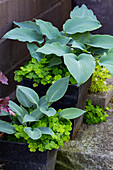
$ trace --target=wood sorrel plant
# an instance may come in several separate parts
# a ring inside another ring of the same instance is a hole
[[[94,35],[89,32],[99,29],[101,26],[100,22],[97,19],[92,10],[89,10],[84,4],[79,8],[78,6],[73,9],[70,14],[70,18],[64,23],[63,28],[61,32],[49,22],[44,21],[36,18],[35,22],[28,21],[17,23],[19,22],[13,22],[20,28],[16,28],[8,32],[3,38],[18,40],[26,43],[29,51],[31,55],[31,57],[35,58],[38,62],[45,57],[49,57],[50,59],[48,67],[58,66],[59,64],[63,64],[74,78],[76,81],[78,86],[82,84],[87,81],[94,71],[95,67],[95,60],[99,59],[99,65],[105,66],[113,75],[113,36],[107,35],[98,35],[100,34]],[[35,79],[36,73],[30,75],[31,78]],[[25,73],[19,73],[21,77],[24,77]],[[37,75],[38,77],[38,72]]]
[[[9,101],[9,108],[14,111],[15,115],[16,116],[11,117],[11,123],[9,123],[5,121],[0,120],[0,131],[5,133],[10,134],[9,140],[15,140],[19,142],[24,142],[29,144],[30,151],[35,152],[37,148],[40,151],[44,151],[54,149],[52,148],[58,149],[59,147],[64,145],[64,141],[68,141],[70,137],[69,136],[71,128],[71,121],[68,119],[73,119],[78,117],[82,115],[85,111],[75,108],[68,108],[61,110],[57,111],[52,107],[50,107],[51,104],[56,101],[60,99],[65,93],[67,89],[69,81],[69,77],[65,77],[57,81],[53,84],[51,85],[47,91],[45,96],[44,96],[39,99],[39,97],[37,93],[33,90],[27,87],[22,86],[18,86],[16,92],[16,96],[20,104],[20,106],[13,102],[14,101]],[[8,113],[4,114],[4,111],[0,116],[4,116],[9,115]]]

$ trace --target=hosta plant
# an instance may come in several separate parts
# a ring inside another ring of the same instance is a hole
[[[98,34],[94,35],[90,32],[100,28],[101,26],[100,22],[97,19],[92,10],[89,10],[84,4],[79,8],[78,6],[73,9],[70,14],[70,18],[64,24],[61,32],[54,26],[50,22],[44,21],[40,19],[37,19],[33,22],[29,21],[21,22],[13,22],[20,28],[15,28],[4,35],[3,39],[4,38],[12,39],[21,41],[26,43],[31,56],[34,60],[31,59],[31,61],[23,67],[19,71],[15,73],[16,75],[15,79],[19,81],[23,78],[28,78],[33,79],[35,83],[34,86],[37,86],[40,81],[43,84],[54,81],[66,76],[66,73],[70,75],[74,78],[74,82],[78,87],[82,84],[87,81],[94,71],[95,67],[95,60],[99,59],[99,66],[105,66],[113,75],[113,36],[107,35],[100,35]],[[54,78],[51,73],[53,69],[57,67],[60,69],[59,76]],[[63,68],[60,67],[62,66],[67,69],[63,72]],[[35,63],[38,67],[35,71]],[[45,57],[47,60],[43,60]],[[32,66],[34,61],[34,67]],[[42,72],[41,69],[41,65],[42,67]]]
[[[9,134],[8,136],[8,140],[12,140],[14,141],[27,143],[29,148],[31,152],[35,152],[36,150],[37,149],[42,152],[44,151],[53,149],[53,148],[57,149],[65,144],[63,143],[68,141],[70,137],[69,138],[71,127],[72,122],[68,119],[73,119],[78,117],[82,115],[84,112],[83,110],[75,108],[68,108],[61,110],[56,111],[51,105],[54,102],[60,99],[65,93],[67,89],[69,81],[69,77],[65,77],[57,81],[53,84],[50,86],[45,95],[39,99],[39,97],[37,93],[33,90],[27,87],[22,86],[18,86],[16,90],[16,96],[20,105],[20,106],[15,103],[16,102],[10,101],[9,102],[9,108],[13,111],[15,115],[11,116],[6,112],[7,113],[1,112],[0,116],[10,116],[11,120],[11,122],[10,123],[5,121],[0,120],[0,131]]]

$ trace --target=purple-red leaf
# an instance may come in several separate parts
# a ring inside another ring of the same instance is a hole
[[[6,98],[0,98],[0,107],[4,107],[8,106],[9,102],[9,97],[4,97]]]
[[[0,70],[0,82],[4,84],[8,85],[8,79]]]

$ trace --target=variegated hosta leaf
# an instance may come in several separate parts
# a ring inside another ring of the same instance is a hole
[[[34,22],[30,21],[18,22],[14,21],[13,23],[18,26],[24,28],[26,28],[37,31],[39,34],[42,34],[40,30],[40,27]]]
[[[79,33],[83,33],[88,31],[92,31],[97,29],[101,27],[101,25],[99,21],[96,21],[91,18],[86,16],[87,17],[81,18],[82,17],[77,17],[70,19],[67,20],[63,26],[63,27],[64,32],[71,34]]]
[[[87,50],[86,46],[78,41],[73,41],[72,46],[73,48],[77,48],[83,50]]]
[[[63,97],[65,93],[67,90],[69,81],[69,77],[65,77],[63,78],[58,80],[53,84],[51,85],[47,91],[46,96],[48,102],[53,102],[58,100]]]
[[[106,67],[113,76],[113,53],[109,53],[107,54],[105,53],[100,59],[100,65],[102,65]]]
[[[65,109],[64,109],[60,112],[59,117],[62,117],[66,119],[74,119],[80,116],[85,113],[85,111],[77,108],[67,108]]]
[[[36,19],[36,24],[39,25],[41,31],[43,35],[46,35],[48,39],[53,39],[58,37],[59,35],[60,37],[60,33],[59,30],[55,27],[49,22],[44,21],[40,19],[38,19],[37,21]]]
[[[12,124],[5,121],[0,120],[0,132],[4,132],[8,134],[14,134],[15,132],[15,128]]]
[[[70,38],[65,36],[59,36],[59,37],[52,39],[51,39],[46,42],[50,44],[54,42],[58,42],[62,45],[65,45],[69,42]]]
[[[42,135],[41,130],[37,129],[39,128],[34,128],[32,131],[31,127],[26,127],[25,129],[24,127],[24,131],[31,139],[35,140],[39,139]]]
[[[20,27],[22,28],[17,28],[13,29],[6,33],[3,37],[4,38],[15,40],[21,41],[24,42],[31,42],[29,43],[34,42],[39,42],[39,44],[42,39],[42,35],[37,32],[38,31],[27,29],[29,28],[24,28]]]
[[[36,52],[40,52],[44,54],[56,54],[58,56],[62,56],[67,53],[71,53],[71,51],[70,47],[69,47],[65,45],[61,45],[60,43],[56,42],[50,44],[46,43],[43,47],[39,48],[38,48]]]
[[[11,109],[13,111],[19,116],[23,116],[23,109],[22,111],[21,106],[20,108],[17,104],[10,100],[9,103],[9,105],[8,105]]]
[[[57,111],[53,108],[52,107],[48,108],[47,106],[42,106],[44,107],[40,107],[40,111],[49,117],[52,116],[54,116],[56,112]]]
[[[54,136],[54,133],[51,128],[47,127],[39,127],[39,129],[40,129],[42,134],[46,134]]]
[[[109,35],[92,35],[89,40],[89,43],[87,43],[88,45],[99,48],[108,49],[113,48],[113,36]]]
[[[78,17],[83,17],[83,18],[87,16],[93,19],[93,20],[97,20],[97,19],[92,10],[87,8],[86,5],[83,4],[80,8],[77,6],[71,11],[70,16],[71,18]]]
[[[41,53],[35,51],[39,48],[36,44],[32,43],[27,43],[27,47],[30,53],[31,57],[35,58],[38,62],[39,61],[45,56]]]
[[[65,54],[64,57],[64,62],[67,67],[69,71],[72,75],[77,81],[79,86],[88,80],[92,74],[95,68],[95,61],[93,56],[92,55],[83,53],[78,56],[74,55],[76,54],[69,53],[71,54]]]

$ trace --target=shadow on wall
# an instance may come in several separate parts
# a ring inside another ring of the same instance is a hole
[[[108,34],[113,35],[113,1],[111,0],[106,0],[108,1],[104,0],[72,0],[72,8],[77,5],[80,6],[83,4],[85,4],[88,8],[93,10],[98,19],[101,23],[102,24],[102,28],[101,28],[93,33]]]

